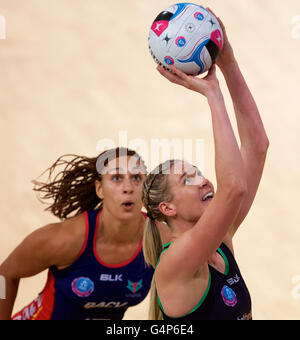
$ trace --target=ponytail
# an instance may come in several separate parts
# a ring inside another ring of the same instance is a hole
[[[144,232],[143,245],[143,251],[145,260],[147,264],[152,266],[155,270],[160,255],[163,249],[162,242],[159,232],[154,220],[148,218],[146,224]],[[158,302],[158,298],[155,281],[155,275],[153,275],[150,292],[150,297],[149,320],[162,320],[162,313],[159,306]]]
[[[168,169],[175,164],[175,160],[171,160],[160,165],[149,174],[143,184],[143,195],[142,199],[144,205],[147,210],[149,218],[146,224],[144,235],[144,244],[143,249],[145,261],[154,268],[156,268],[160,255],[163,250],[163,246],[159,231],[154,220],[165,222],[167,222],[166,218],[159,209],[159,204],[163,201],[171,201],[173,197],[168,184]],[[158,298],[155,281],[155,276],[153,276],[150,294],[150,299],[149,320],[162,320],[163,316],[158,303]]]

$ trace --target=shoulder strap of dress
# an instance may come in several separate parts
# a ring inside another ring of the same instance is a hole
[[[161,255],[168,249],[171,244],[172,243],[168,243],[166,244],[165,244],[161,253],[159,257],[156,265],[155,270],[156,272],[156,269],[160,261]]]
[[[227,257],[229,256],[230,258],[234,258],[234,254],[233,256],[232,252],[228,246],[223,242],[220,247],[221,250],[225,253]]]
[[[99,219],[101,212],[101,210],[92,210],[90,211],[86,211],[85,214],[85,221],[88,234],[88,236],[86,242],[86,250],[89,249],[93,249],[93,246],[94,238],[98,223],[99,223]]]

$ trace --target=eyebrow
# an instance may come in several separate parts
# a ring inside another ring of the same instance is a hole
[[[123,170],[123,168],[117,167],[118,168],[114,168],[107,171],[109,172],[106,173],[110,174],[114,172],[120,172],[118,171]]]
[[[117,167],[118,168],[113,168],[108,171],[107,173],[110,174],[121,172],[122,175],[123,173],[124,175],[125,171],[123,168]],[[143,168],[141,167],[133,167],[135,168],[131,169],[132,170],[127,172],[133,174],[135,174],[137,173],[132,171],[138,170],[142,173]]]
[[[196,166],[193,167],[195,168],[197,173],[199,172],[201,176],[203,176],[202,171]]]
[[[199,172],[202,177],[202,174],[200,170],[199,171],[198,167],[194,166],[192,167],[196,170],[195,171],[193,174],[189,174],[189,177],[190,176],[194,176]],[[179,180],[179,182],[186,176],[188,175],[185,171],[180,177]]]
[[[186,172],[185,172],[180,176],[179,181],[180,183],[181,181],[187,174]]]

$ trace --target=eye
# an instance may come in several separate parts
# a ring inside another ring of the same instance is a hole
[[[142,179],[141,175],[137,175],[139,174],[133,176],[133,180],[137,182],[140,182]]]
[[[184,184],[185,185],[191,185],[193,182],[193,178],[187,177],[186,179],[185,177]]]
[[[114,175],[113,175],[112,179],[113,181],[117,181],[121,180],[121,176],[118,174]]]

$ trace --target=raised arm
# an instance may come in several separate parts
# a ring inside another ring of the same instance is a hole
[[[220,67],[225,79],[231,96],[234,108],[238,129],[241,145],[240,149],[246,173],[247,187],[248,192],[241,207],[240,212],[233,223],[228,236],[232,238],[238,228],[247,215],[256,195],[263,171],[269,145],[269,141],[264,128],[256,103],[242,74],[228,39],[225,28],[219,17],[218,19],[222,27],[224,34],[224,49],[217,61],[217,65]]]
[[[160,68],[158,68],[161,73],[172,82],[183,86],[206,96],[211,111],[215,149],[215,165],[217,184],[217,190],[215,195],[203,214],[193,228],[184,233],[172,244],[168,250],[168,256],[161,259],[160,265],[163,270],[159,271],[162,279],[165,282],[174,277],[181,282],[191,279],[200,267],[206,263],[222,242],[229,229],[236,217],[246,192],[246,182],[244,164],[242,160],[241,155],[226,109],[224,101],[215,72],[215,65],[209,72],[207,76],[203,79],[186,75],[175,68],[172,68],[173,74]]]

